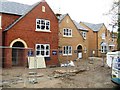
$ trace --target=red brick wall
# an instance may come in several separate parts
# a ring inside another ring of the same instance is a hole
[[[33,48],[33,49],[35,48],[35,44],[50,44],[51,53],[50,57],[51,55],[51,60],[47,61],[46,62],[47,65],[54,65],[58,64],[58,56],[56,55],[52,55],[52,50],[54,49],[58,49],[58,21],[56,17],[52,11],[47,4],[48,3],[42,2],[44,3],[41,3],[37,6],[25,16],[10,29],[6,33],[4,44],[7,46],[10,46],[10,43],[14,40],[18,38],[19,38],[25,41],[27,44],[29,48]],[[36,27],[36,18],[41,18],[45,19],[50,20],[50,28],[51,32],[37,32],[35,31]],[[46,9],[46,12],[42,12],[41,9],[42,5],[44,5]]]
[[[17,19],[21,16],[9,14],[6,14],[2,13],[2,30],[3,30],[9,26],[11,24]]]

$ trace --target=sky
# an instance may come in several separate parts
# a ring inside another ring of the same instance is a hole
[[[82,21],[85,22],[97,24],[100,23],[104,23],[108,29],[111,29],[111,26],[108,25],[111,23],[111,17],[108,15],[103,15],[108,12],[112,6],[113,2],[113,0],[46,0],[46,1],[52,9],[54,12],[55,13],[59,13],[64,14],[68,13],[72,19],[77,21],[78,22]],[[27,4],[31,5],[37,2],[42,1],[40,0],[7,0],[9,1],[13,1],[25,4]]]

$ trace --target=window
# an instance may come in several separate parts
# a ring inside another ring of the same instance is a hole
[[[48,44],[36,44],[36,56],[41,56],[41,55],[45,57],[49,57],[50,55],[50,45]]]
[[[72,37],[72,30],[68,28],[64,28],[63,31],[63,36],[70,37]]]
[[[50,31],[50,21],[48,20],[40,19],[36,19],[36,31]]]
[[[108,44],[105,42],[101,42],[101,53],[106,53],[108,49]]]
[[[63,55],[72,55],[72,47],[70,46],[64,46],[64,50]]]
[[[86,38],[86,32],[82,32],[82,35],[85,40]]]
[[[42,12],[45,12],[45,6],[42,6]]]
[[[107,51],[107,46],[101,46],[101,53],[106,53]]]

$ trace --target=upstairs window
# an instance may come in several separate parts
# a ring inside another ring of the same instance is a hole
[[[49,20],[41,19],[36,19],[36,31],[50,31],[50,21]]]
[[[72,37],[72,30],[68,28],[64,28],[63,31],[63,36],[70,37]]]
[[[85,40],[86,38],[86,32],[82,32],[82,35]]]

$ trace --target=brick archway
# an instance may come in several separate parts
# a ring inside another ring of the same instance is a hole
[[[22,42],[24,44],[24,48],[28,48],[28,47],[25,41],[19,38],[14,40],[10,43],[10,47],[13,47],[13,44],[16,42]]]

